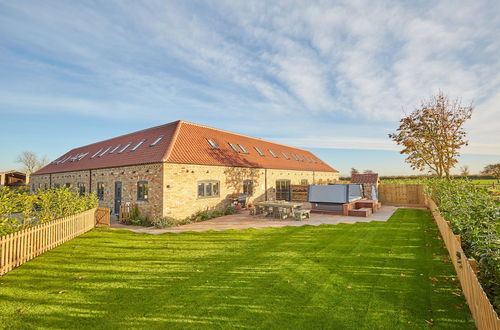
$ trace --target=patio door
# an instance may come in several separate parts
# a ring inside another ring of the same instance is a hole
[[[114,209],[114,213],[119,215],[120,209],[122,198],[122,184],[120,181],[116,181],[115,184],[115,192]]]
[[[279,200],[283,200],[290,201],[291,199],[291,189],[290,180],[277,180],[276,183],[276,199]]]

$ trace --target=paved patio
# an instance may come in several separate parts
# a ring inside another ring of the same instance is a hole
[[[398,207],[392,206],[382,206],[380,210],[374,214],[368,217],[359,217],[335,215],[316,214],[312,213],[310,219],[302,221],[288,220],[283,220],[266,217],[254,216],[249,215],[247,211],[240,214],[228,215],[205,221],[174,227],[161,229],[157,229],[153,227],[144,227],[125,225],[112,221],[110,228],[115,229],[125,229],[140,233],[159,234],[170,232],[171,233],[180,233],[190,231],[202,232],[211,230],[220,231],[231,229],[263,228],[272,227],[299,226],[308,225],[317,226],[323,224],[328,224],[335,225],[341,223],[352,224],[358,222],[383,221],[387,221]]]

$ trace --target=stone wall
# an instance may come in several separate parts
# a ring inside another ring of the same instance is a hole
[[[243,193],[243,180],[253,180],[253,195],[249,198],[250,203],[267,199],[272,200],[276,199],[276,180],[287,179],[292,184],[300,184],[302,180],[308,180],[308,184],[334,182],[338,179],[338,173],[287,170],[267,169],[260,169],[237,167],[213,166],[182,164],[164,164],[164,178],[163,215],[179,219],[188,217],[199,211],[208,210],[224,210],[230,203],[232,194]],[[215,180],[220,182],[220,193],[218,197],[208,197],[198,198],[198,181]],[[267,185],[267,197],[266,194],[266,183]]]
[[[153,164],[59,173],[48,175],[32,175],[32,186],[38,188],[39,184],[42,189],[52,181],[52,188],[57,184],[62,186],[68,183],[76,191],[77,183],[84,183],[87,192],[97,192],[97,182],[104,182],[104,199],[100,202],[100,206],[109,208],[114,212],[115,182],[122,181],[122,204],[129,203],[138,205],[142,215],[147,216],[152,219],[164,216],[168,216],[180,219],[188,217],[199,211],[206,210],[225,209],[230,203],[232,194],[243,193],[243,180],[253,180],[253,193],[249,202],[261,201],[267,199],[276,200],[276,180],[287,179],[292,184],[300,184],[302,180],[307,180],[309,184],[324,184],[338,180],[338,173],[268,169],[260,169],[236,167],[212,166],[185,164],[158,163]],[[198,198],[198,182],[202,180],[217,180],[220,184],[220,193],[218,197],[212,197]],[[148,201],[137,201],[137,181],[148,181],[149,195]]]
[[[130,203],[138,205],[141,211],[141,215],[151,218],[157,218],[162,216],[162,187],[163,185],[162,164],[148,164],[142,165],[102,169],[57,173],[50,175],[33,175],[31,185],[36,188],[40,187],[43,189],[51,180],[53,188],[57,185],[63,186],[69,184],[71,190],[77,191],[77,184],[82,182],[85,186],[85,191],[96,193],[98,182],[104,182],[104,196],[103,200],[99,201],[99,206],[110,208],[114,213],[115,191],[115,182],[120,181],[122,184],[122,204]],[[148,201],[143,201],[137,200],[137,181],[148,181]]]

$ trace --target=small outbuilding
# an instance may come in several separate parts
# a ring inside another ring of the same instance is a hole
[[[363,197],[369,200],[378,200],[378,188],[380,181],[378,173],[367,173],[365,174],[352,174],[351,179],[351,183],[356,184],[361,184],[363,187]]]
[[[12,187],[16,187],[25,185],[27,182],[27,177],[26,173],[14,170],[9,170],[11,171],[0,172],[0,187],[3,186]]]

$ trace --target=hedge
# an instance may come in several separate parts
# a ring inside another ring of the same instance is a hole
[[[66,188],[49,189],[35,193],[19,190],[12,190],[6,187],[0,188],[0,237],[41,223],[46,222],[66,216],[73,215],[98,206],[98,200],[95,194],[85,194],[81,196],[77,193],[73,192]]]
[[[450,222],[454,233],[461,236],[462,247],[467,256],[475,259],[478,263],[479,269],[478,278],[496,310],[500,311],[500,237],[499,233],[500,223],[500,201],[490,194],[483,188],[478,187],[468,180],[441,180],[435,179],[426,181],[426,194],[432,198],[438,206],[440,212],[446,220]]]

